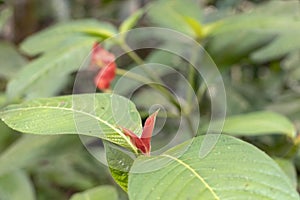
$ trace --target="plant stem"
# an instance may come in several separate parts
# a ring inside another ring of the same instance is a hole
[[[197,94],[197,101],[200,103],[202,99],[202,98],[205,93],[207,89],[207,87],[204,81],[203,81],[200,86],[198,90],[196,96]]]
[[[187,123],[188,127],[190,131],[190,134],[193,138],[196,134],[196,133],[193,127],[192,118],[191,120],[191,115],[186,115],[186,118],[185,116]]]
[[[150,86],[151,87],[158,90],[159,91],[179,110],[177,111],[181,111],[181,107],[177,100],[169,90],[162,86],[163,85],[163,81],[158,77],[150,70],[145,67],[143,59],[140,58],[128,45],[125,41],[119,41],[119,44],[123,50],[127,52],[128,56],[129,56],[139,65],[141,65],[142,69],[149,75],[151,79],[157,83],[159,85],[149,84],[150,83],[152,82],[148,79],[147,82]],[[145,83],[144,81],[143,83]]]
[[[187,115],[188,114],[191,112],[193,103],[192,104],[193,99],[194,89],[196,87],[195,78],[195,72],[196,72],[194,68],[194,64],[196,63],[197,57],[197,48],[194,48],[193,53],[192,51],[191,59],[188,66],[189,71],[188,76],[188,81],[190,85],[190,87],[188,91],[187,92],[187,103],[185,111]]]

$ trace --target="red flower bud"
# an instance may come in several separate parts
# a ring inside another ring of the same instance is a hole
[[[115,74],[116,68],[116,64],[114,62],[105,66],[104,68],[100,69],[99,73],[97,75],[94,80],[95,85],[99,88],[99,89],[104,90],[109,88],[111,83],[115,77],[116,73]]]
[[[115,61],[115,57],[114,54],[111,53],[102,48],[99,43],[95,43],[93,46],[92,51],[92,61],[91,59],[92,64],[95,64],[99,66],[100,67],[104,67],[109,64]]]
[[[101,68],[97,75],[94,79],[95,84],[99,89],[104,90],[109,88],[111,83],[115,77],[116,73],[116,69],[117,67],[115,62],[115,58],[114,54],[111,53],[102,48],[99,43],[95,43],[93,46],[92,53],[92,58],[91,63],[96,65]]]
[[[151,147],[151,139],[157,115],[159,111],[157,111],[154,113],[146,119],[141,137],[140,138],[130,130],[126,129],[127,128],[122,128],[123,132],[126,136],[130,137],[131,142],[144,154],[148,156],[150,155]]]

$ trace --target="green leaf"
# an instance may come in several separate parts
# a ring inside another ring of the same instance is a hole
[[[1,153],[0,158],[0,174],[6,173],[16,169],[27,167],[32,164],[34,164],[41,159],[57,155],[55,154],[60,152],[60,153],[66,149],[72,149],[76,145],[80,144],[77,137],[67,136],[44,136],[28,135],[24,135],[19,139],[9,146],[5,151]]]
[[[137,24],[139,19],[141,18],[144,13],[144,10],[143,9],[139,9],[130,16],[124,21],[123,22],[120,26],[119,31],[121,33],[123,33],[130,30]]]
[[[108,23],[103,22],[99,22],[95,20],[89,19],[84,20],[79,20],[65,23],[61,23],[49,28],[42,31],[32,36],[27,38],[21,45],[21,50],[31,55],[33,55],[51,50],[55,50],[55,47],[58,46],[70,37],[75,36],[90,37],[95,36],[99,39],[105,39],[111,37],[117,33],[115,27]]]
[[[6,9],[1,10],[0,15],[0,31],[2,30],[7,21],[12,15],[12,10],[10,8],[6,8]]]
[[[127,191],[128,185],[128,177],[129,171],[133,163],[134,159],[127,153],[117,147],[106,142],[104,143],[105,147],[105,150],[107,162],[112,176],[118,185],[125,191]]]
[[[300,41],[298,36],[300,33],[300,22],[298,18],[298,10],[299,2],[297,1],[284,2],[280,1],[270,1],[270,3],[255,7],[251,12],[244,13],[227,17],[213,23],[209,24],[209,35],[217,39],[219,38],[213,48],[221,48],[223,43],[232,43],[222,51],[226,54],[231,54],[231,57],[235,57],[235,52],[239,57],[239,49],[242,49],[246,47],[247,53],[254,62],[266,62],[271,60],[278,59],[295,50],[300,49]],[[239,40],[240,36],[240,31],[247,33],[248,37],[245,41]],[[227,56],[222,54],[223,59],[228,59]],[[232,38],[235,36],[239,37],[237,41]],[[247,44],[247,40],[253,41],[253,43]],[[213,56],[219,59],[218,55],[220,54],[216,54]],[[234,52],[227,52],[227,49],[229,49]],[[218,47],[218,42],[220,42],[220,47]],[[237,49],[236,52],[233,50]]]
[[[274,36],[264,32],[255,30],[239,30],[239,34],[234,34],[231,32],[227,32],[211,38],[206,45],[207,50],[209,54],[213,56],[215,62],[221,66],[227,65],[230,66],[235,63],[246,57],[258,48],[262,47],[270,42],[274,37]]]
[[[298,200],[299,196],[297,192],[291,184],[290,181],[275,162],[263,152],[251,145],[238,139],[225,135],[221,135],[216,145],[210,153],[204,158],[199,158],[199,150],[205,136],[199,136],[192,140],[186,142],[156,157],[146,157],[142,156],[135,160],[129,176],[129,198],[133,200],[160,199],[168,200],[179,199],[195,199],[216,200],[235,199],[276,200],[280,199],[289,200]]]
[[[14,131],[7,126],[4,122],[0,121],[0,152],[4,151],[4,149],[6,149],[16,138],[17,140],[18,134],[14,133],[16,132]]]
[[[295,189],[297,186],[297,175],[294,163],[293,162],[293,161],[285,159],[280,158],[276,158],[274,159],[276,162],[281,168],[289,178],[291,183],[294,187]]]
[[[300,32],[300,28],[292,30],[291,31],[290,29],[288,33],[283,34],[280,36],[270,44],[256,51],[251,55],[251,59],[252,59],[257,62],[265,62],[274,59],[280,58],[289,53],[290,52],[295,51],[300,49],[300,37],[299,39]],[[296,26],[300,27],[300,23]]]
[[[118,195],[116,190],[114,187],[107,185],[108,186],[103,185],[103,186],[96,187],[92,189],[87,190],[83,192],[75,194],[69,199],[72,200],[107,200],[105,199],[114,200],[118,200]]]
[[[64,96],[52,98],[38,99],[30,101],[17,105],[11,105],[7,107],[0,112],[0,117],[7,125],[16,130],[27,133],[47,135],[66,134],[79,134],[97,137],[134,150],[137,150],[130,141],[117,126],[125,127],[138,134],[141,134],[142,128],[141,122],[139,114],[134,105],[130,100],[120,96],[112,94],[84,94],[82,95]]]
[[[47,54],[33,61],[28,64],[20,71],[15,76],[8,84],[7,89],[7,94],[9,99],[13,99],[18,98],[24,96],[28,99],[36,98],[41,97],[47,97],[52,96],[56,94],[64,87],[68,80],[68,75],[77,70],[83,65],[83,66],[87,63],[84,63],[90,51],[95,40],[94,38],[86,37],[72,37],[62,48]]]
[[[197,36],[197,32],[198,26],[195,25],[195,22],[199,22],[202,17],[201,10],[198,2],[193,0],[188,3],[182,0],[175,0],[169,1],[165,0],[157,1],[150,6],[147,12],[148,16],[152,22],[158,25],[176,30],[191,36]],[[191,24],[191,18],[193,22]]]
[[[26,62],[26,60],[18,53],[13,45],[7,42],[3,42],[0,42],[0,61],[1,59],[0,68],[1,68],[0,75],[8,79],[12,78],[20,69]]]
[[[294,126],[291,121],[284,116],[277,113],[272,112],[268,111],[262,111],[256,112],[246,114],[231,116],[225,119],[225,121],[222,132],[232,135],[254,136],[268,134],[284,134],[293,139],[296,135],[296,131]],[[219,124],[223,121],[216,121],[209,125],[212,127]],[[211,129],[211,132],[215,132],[215,130]],[[204,130],[208,129],[206,127]]]
[[[6,200],[18,200],[22,199],[31,200],[35,200],[36,198],[35,199],[34,189],[31,183],[29,177],[22,171],[18,170],[7,174],[0,176],[0,195],[1,199]]]

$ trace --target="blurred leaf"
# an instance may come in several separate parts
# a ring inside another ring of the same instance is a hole
[[[291,183],[294,187],[295,189],[297,186],[297,175],[296,170],[294,164],[291,160],[288,160],[280,158],[276,158],[274,159],[276,162],[281,168],[289,178]]]
[[[288,178],[274,161],[264,153],[255,147],[238,139],[225,135],[221,135],[216,145],[210,153],[204,158],[199,158],[199,150],[205,136],[199,136],[178,146],[173,148],[159,156],[151,157],[146,157],[142,156],[135,160],[129,176],[129,198],[133,200],[156,199],[158,198],[166,200],[172,199],[205,199],[209,200],[218,199],[220,200],[233,198],[236,199],[273,199],[273,200],[284,199],[298,200],[299,196],[297,192],[290,182]]]
[[[231,16],[211,24],[210,36],[219,37],[226,33],[229,37],[236,37],[240,35],[240,31],[246,32],[250,32],[249,37],[257,40],[254,48],[247,50],[250,54],[249,50],[254,51],[251,55],[252,60],[256,62],[265,62],[273,59],[277,59],[285,55],[290,52],[300,48],[300,41],[298,36],[300,32],[300,21],[297,16],[299,3],[298,1],[282,2],[278,1],[274,1],[267,4],[263,4],[250,11],[251,12]],[[263,38],[269,36],[271,40],[273,36],[278,36],[267,46]],[[244,46],[243,41],[236,41],[235,43],[238,49],[240,45]],[[259,46],[263,47],[257,51],[256,51]],[[258,42],[262,40],[262,44]],[[263,36],[261,39],[259,35]],[[235,53],[231,55],[234,57]]]
[[[0,112],[0,116],[4,122],[14,129],[26,133],[47,135],[66,134],[79,134],[97,137],[131,149],[132,150],[136,151],[136,148],[117,126],[125,127],[137,134],[141,134],[142,129],[140,116],[133,103],[129,100],[121,96],[109,94],[84,94],[82,95],[64,96],[52,98],[38,99],[26,102],[16,105],[11,105],[7,107]]]
[[[12,12],[10,8],[6,8],[2,10],[1,9],[0,16],[0,30],[1,32],[8,19],[12,16]]]
[[[39,160],[45,157],[55,156],[57,152],[61,152],[65,149],[73,149],[74,145],[78,145],[78,138],[70,136],[43,136],[24,135],[19,139],[11,145],[3,152],[0,155],[0,174],[6,173],[16,169],[26,167],[35,163]]]
[[[235,34],[232,32],[221,34],[208,40],[206,46],[207,50],[213,57],[214,61],[219,67],[226,66],[230,66],[235,63],[248,56],[252,52],[257,49],[269,43],[275,36],[268,34],[270,33],[265,33],[261,31],[249,30],[245,31],[244,29],[239,30],[239,34]]]
[[[290,27],[287,33],[283,34],[277,38],[276,39],[275,41],[265,47],[262,48],[252,54],[251,57],[254,61],[259,62],[265,62],[270,60],[277,59],[282,57],[290,52],[295,51],[300,49],[300,37],[299,39],[300,31],[300,20],[298,24],[298,29],[297,29]]]
[[[1,200],[19,200],[23,199],[30,200],[35,200],[34,188],[31,183],[29,178],[23,171],[19,170],[15,171],[13,171],[4,175],[0,176],[0,194]]]
[[[150,6],[147,14],[151,21],[156,24],[163,27],[174,29],[181,32],[194,37],[196,36],[197,32],[195,32],[195,28],[194,23],[191,24],[191,21],[186,19],[192,19],[200,24],[200,20],[202,17],[201,9],[197,1],[192,0],[187,3],[182,0],[175,0],[169,1],[165,0],[157,1]]]
[[[0,152],[4,151],[14,140],[18,138],[19,134],[18,136],[17,133],[8,127],[4,122],[0,121]]]
[[[107,186],[103,185],[92,189],[87,190],[83,192],[75,194],[69,199],[71,200],[109,200],[118,200],[118,196],[117,192],[115,188],[111,186]]]
[[[62,48],[54,51],[33,61],[28,64],[18,73],[14,77],[8,84],[7,89],[7,94],[10,99],[18,98],[24,96],[28,99],[36,98],[41,97],[48,97],[57,94],[65,85],[68,80],[68,75],[86,64],[84,62],[88,56],[89,53],[95,40],[95,39],[87,37],[70,37],[68,43]]]
[[[94,35],[94,40],[98,39],[105,39],[114,36],[117,32],[114,26],[108,23],[103,22],[99,22],[95,20],[91,19],[84,20],[80,20],[69,22],[61,23],[49,28],[42,31],[32,36],[27,38],[21,45],[21,49],[29,55],[33,55],[51,50],[55,51],[57,46],[69,39],[69,37],[76,36],[84,38],[85,37],[92,37],[92,39]]]
[[[124,21],[123,22],[120,26],[119,31],[121,33],[123,33],[132,29],[137,24],[139,19],[141,18],[144,13],[144,10],[140,9],[135,12]]]
[[[268,111],[259,111],[261,112],[256,112],[226,117],[222,132],[232,135],[253,136],[269,134],[282,134],[286,135],[291,138],[294,138],[296,135],[296,131],[294,126],[290,120],[284,116],[277,113],[272,112]],[[210,123],[211,128],[210,132],[216,132],[213,128],[215,125],[222,123],[222,121],[216,121]],[[203,128],[206,130],[208,127]],[[218,127],[220,126],[215,126]]]
[[[8,79],[11,79],[20,69],[26,62],[26,60],[18,53],[13,45],[7,42],[2,41],[1,43],[0,41],[0,61],[1,59],[0,68],[0,76],[2,76]]]

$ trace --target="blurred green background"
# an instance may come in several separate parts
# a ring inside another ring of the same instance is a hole
[[[46,1],[36,0],[1,0],[0,5],[0,108],[8,104],[5,91],[7,85],[21,69],[37,57],[37,55],[28,55],[19,48],[24,40],[35,33],[62,22],[67,23],[77,19],[90,18],[107,22],[117,27],[128,17],[140,8],[145,8],[148,12],[138,21],[137,27],[150,26],[160,26],[174,29],[188,35],[201,43],[212,57],[221,72],[225,84],[227,97],[227,116],[262,110],[269,110],[283,114],[291,120],[299,132],[300,128],[300,1],[258,0],[208,0],[189,1],[112,0],[50,0]],[[23,135],[8,128],[4,123],[0,122],[0,200],[36,199],[41,200],[55,199],[59,200],[69,199],[73,194],[104,185],[113,185],[105,190],[118,190],[118,199],[127,199],[127,195],[114,181],[110,175],[108,168],[97,161],[85,150],[78,137],[72,136],[42,136]],[[294,142],[283,136],[268,135],[257,137],[241,137],[254,144],[272,156],[280,158],[278,162],[286,169],[294,184],[299,186],[297,175],[300,171],[300,152],[294,152],[292,156],[287,154]],[[171,60],[162,52],[140,52],[140,56],[149,62],[154,60],[161,63]],[[70,73],[69,82],[63,84],[50,95],[72,94],[72,81],[75,75]],[[143,109],[150,103],[143,100],[148,98],[145,93],[143,98],[134,99],[143,117]],[[201,31],[203,27],[209,27],[209,23],[217,25],[206,35],[202,35]],[[209,105],[203,102],[200,106],[204,115],[209,109]],[[164,127],[168,131],[173,131],[172,122]],[[168,135],[158,140],[164,139],[168,140]],[[181,20],[188,18],[194,20]],[[184,75],[185,70],[181,69]]]

